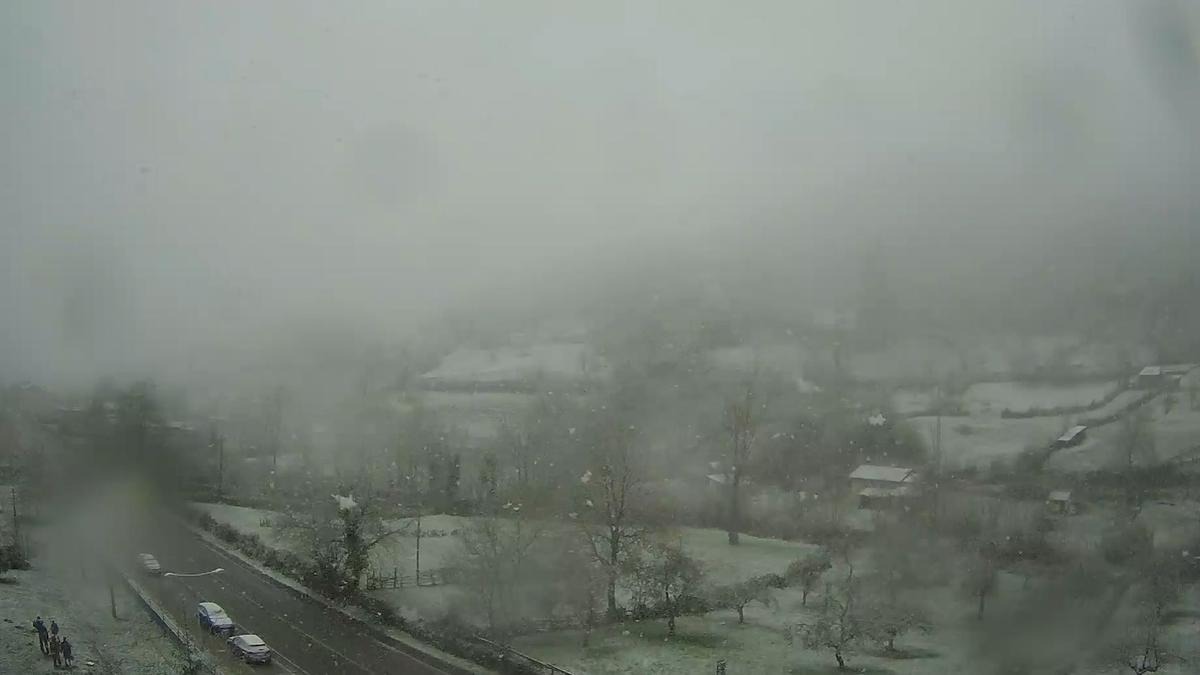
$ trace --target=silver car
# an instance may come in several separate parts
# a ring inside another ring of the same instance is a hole
[[[272,657],[272,651],[260,637],[254,634],[244,634],[231,637],[227,641],[231,652],[234,656],[243,660],[247,663],[253,663],[270,664]]]

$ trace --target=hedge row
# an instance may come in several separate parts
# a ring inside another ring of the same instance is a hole
[[[1098,409],[1112,402],[1118,396],[1128,389],[1126,384],[1122,384],[1114,388],[1099,399],[1093,400],[1088,404],[1072,406],[1060,406],[1048,408],[1035,407],[1019,411],[1006,408],[1001,411],[1001,417],[1007,419],[1023,419],[1037,417],[1044,417],[1080,414]]]

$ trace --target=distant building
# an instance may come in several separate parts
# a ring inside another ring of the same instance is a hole
[[[897,501],[907,500],[917,496],[917,479],[915,471],[911,468],[870,465],[861,465],[849,475],[851,490],[858,496],[860,508],[885,508],[895,505]]]
[[[1156,389],[1162,386],[1164,378],[1161,366],[1146,366],[1140,371],[1135,380],[1135,387],[1139,389]]]
[[[1070,428],[1054,441],[1052,447],[1058,449],[1072,447],[1081,444],[1086,438],[1086,426],[1078,425]]]
[[[1076,505],[1072,499],[1072,493],[1068,490],[1054,490],[1049,493],[1047,500],[1047,506],[1053,512],[1061,514],[1068,514],[1077,512]]]

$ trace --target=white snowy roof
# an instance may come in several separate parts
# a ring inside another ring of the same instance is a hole
[[[1070,428],[1061,435],[1057,440],[1059,441],[1066,442],[1071,440],[1086,430],[1086,426],[1078,425]]]
[[[872,465],[861,465],[850,474],[850,479],[903,483],[911,480],[913,473],[913,469],[900,467],[891,467]]]
[[[1063,502],[1070,501],[1071,497],[1071,492],[1068,490],[1054,490],[1049,493],[1048,501]]]
[[[1143,376],[1158,376],[1162,374],[1162,368],[1159,366],[1146,366],[1141,370],[1139,374]]]

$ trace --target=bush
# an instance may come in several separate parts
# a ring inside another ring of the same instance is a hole
[[[26,570],[30,568],[30,561],[22,548],[15,543],[0,547],[0,574],[4,573],[11,569],[22,570]]]

